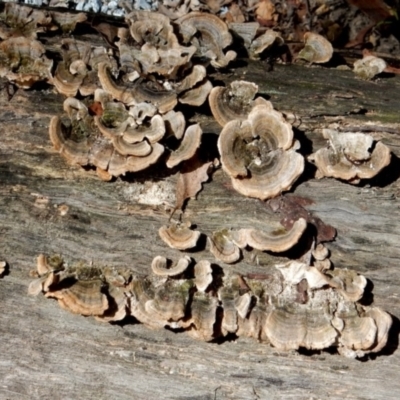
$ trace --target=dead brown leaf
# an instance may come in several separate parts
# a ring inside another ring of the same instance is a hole
[[[93,102],[92,104],[88,106],[89,111],[90,115],[101,116],[103,113],[103,109],[101,103],[97,102]]]
[[[175,209],[182,209],[186,200],[190,198],[195,197],[202,188],[202,183],[206,182],[209,178],[209,169],[213,163],[212,161],[206,162],[201,161],[196,153],[194,157],[184,163],[181,169],[177,183],[176,190],[176,204]]]
[[[115,39],[117,38],[118,32],[118,27],[112,25],[108,23],[102,22],[98,23],[93,21],[91,26],[98,32],[102,35],[107,42],[107,43],[113,47],[115,47]]]
[[[256,15],[258,19],[265,21],[271,21],[274,19],[273,15],[275,12],[275,8],[274,4],[272,4],[271,0],[261,0],[256,10]]]
[[[361,0],[347,0],[349,4],[350,4],[358,8],[366,14],[367,14],[370,19],[375,22],[379,22],[391,16],[391,10],[389,6],[382,0],[367,0],[369,1]]]

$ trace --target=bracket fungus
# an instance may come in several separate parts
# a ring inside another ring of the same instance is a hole
[[[196,287],[199,292],[205,292],[213,280],[211,263],[209,261],[205,260],[201,260],[195,264],[194,269],[194,283]]]
[[[327,39],[320,35],[312,32],[308,32],[304,34],[305,47],[299,52],[298,57],[306,60],[311,63],[325,63],[329,61],[332,57],[333,53],[333,48],[331,43]]]
[[[303,218],[299,218],[293,225],[291,229],[287,230],[282,226],[272,226],[268,229],[264,228],[262,231],[254,229],[242,229],[232,233],[231,237],[234,243],[241,248],[248,246],[261,251],[283,252],[291,248],[298,243],[307,226],[307,221]]]
[[[288,190],[301,174],[304,168],[304,159],[296,150],[291,125],[284,120],[282,114],[274,110],[270,102],[265,101],[264,104],[255,106],[250,113],[245,121],[235,120],[230,122],[225,125],[218,139],[218,148],[220,153],[222,166],[224,170],[231,178],[234,189],[246,196],[259,198],[263,200],[277,196],[284,190]]]
[[[211,237],[208,237],[208,242],[210,246],[210,252],[214,255],[216,259],[228,264],[234,263],[240,259],[241,255],[240,248],[236,244],[232,236],[235,234],[226,229],[225,229],[212,233]]]
[[[227,26],[221,19],[214,15],[208,13],[198,12],[192,12],[176,20],[179,30],[184,42],[193,44],[196,48],[199,56],[209,59],[212,66],[219,68],[226,67],[230,62],[236,58],[236,52],[230,50],[224,55],[223,50],[232,43],[232,38]]]
[[[254,98],[258,91],[258,85],[252,82],[244,81],[232,81],[228,87],[214,87],[211,91],[209,97],[209,104],[213,115],[217,122],[223,127],[229,122],[235,120],[243,120],[247,119],[249,113],[255,105],[263,103],[264,99],[258,97],[255,101]]]
[[[23,36],[30,39],[37,39],[37,33],[43,32],[56,29],[52,23],[52,18],[47,11],[32,8],[10,2],[12,3],[5,3],[3,11],[0,15],[0,38],[5,39],[13,37]]]
[[[195,264],[193,272],[186,270],[191,259],[187,257],[181,258],[173,268],[166,268],[167,260],[160,256],[154,258],[152,265],[153,277],[135,276],[127,269],[122,270],[105,267],[90,267],[80,264],[73,266],[65,266],[60,257],[47,257],[40,255],[37,264],[38,277],[30,284],[29,293],[36,294],[43,292],[46,297],[56,298],[61,306],[69,311],[84,315],[92,315],[103,321],[115,321],[131,315],[151,329],[168,327],[185,331],[194,338],[207,341],[233,333],[239,336],[253,337],[263,342],[271,344],[279,350],[295,350],[302,348],[319,350],[334,346],[338,348],[339,353],[349,357],[361,357],[369,353],[379,351],[385,346],[392,321],[391,316],[378,308],[357,303],[360,296],[348,296],[349,288],[360,276],[349,270],[336,270],[325,273],[312,266],[295,260],[279,265],[264,278],[228,274],[221,281],[213,282],[213,270],[209,261],[202,260]],[[299,299],[299,290],[305,293]]]
[[[134,145],[124,142],[122,138],[116,137],[111,140],[101,135],[94,122],[93,117],[89,115],[87,107],[77,99],[69,98],[64,101],[64,108],[69,114],[71,122],[69,127],[63,124],[59,117],[53,117],[50,123],[49,131],[51,140],[56,150],[70,162],[74,164],[84,165],[92,165],[98,168],[98,170],[107,172],[105,178],[122,175],[128,172],[136,172],[144,169],[156,162],[164,151],[164,146],[158,143],[148,144],[148,142],[143,141]]]
[[[362,179],[369,179],[375,176],[386,166],[390,163],[391,155],[390,149],[381,142],[375,142],[371,135],[360,133],[345,132],[341,133],[331,129],[322,129],[323,137],[329,140],[329,147],[321,149],[310,156],[310,160],[314,161],[318,169],[316,178],[329,177],[333,177],[339,179],[346,180],[352,183],[357,183]]]
[[[188,127],[185,132],[184,136],[179,146],[175,151],[171,152],[166,162],[166,166],[169,168],[173,168],[183,161],[187,160],[193,157],[197,150],[200,145],[202,134],[202,130],[199,124],[195,124]]]
[[[50,71],[54,62],[45,56],[45,48],[39,41],[22,37],[13,37],[0,42],[0,77],[5,77],[10,81],[22,88],[27,89],[31,88],[34,84],[40,81],[47,81],[50,77]]]
[[[29,294],[38,295],[41,291],[49,298],[55,298],[61,307],[73,313],[89,316],[94,316],[99,319],[103,319],[110,322],[122,319],[126,316],[126,297],[124,294],[124,288],[127,284],[126,276],[125,272],[114,270],[106,267],[102,268],[90,267],[80,264],[68,267],[64,265],[61,257],[57,256],[53,256],[49,257],[42,254],[37,257],[37,273],[39,277],[32,281],[28,289]]]
[[[362,79],[369,80],[373,78],[377,75],[383,72],[387,66],[386,62],[381,58],[372,55],[368,55],[361,59],[354,62],[354,73]]]
[[[180,259],[175,265],[168,268],[168,260],[164,257],[158,256],[153,259],[151,266],[152,271],[155,275],[167,277],[168,276],[174,276],[182,274],[188,267],[191,262],[190,257],[186,256]]]
[[[188,223],[173,223],[169,226],[162,226],[159,230],[159,234],[161,238],[169,247],[174,248],[180,250],[184,250],[193,248],[196,246],[201,234],[199,231],[194,230],[190,229],[191,225],[189,221]]]
[[[273,31],[272,29],[268,29],[262,34],[253,40],[252,41],[249,47],[249,52],[250,58],[255,59],[259,58],[260,54],[270,47],[275,43],[281,44],[285,43],[282,37],[278,32]]]

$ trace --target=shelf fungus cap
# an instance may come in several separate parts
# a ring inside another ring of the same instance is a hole
[[[192,329],[188,330],[187,333],[194,338],[206,341],[212,341],[215,337],[214,326],[216,319],[216,315],[218,304],[218,299],[208,293],[196,292],[193,297],[191,308],[191,319]]]
[[[199,124],[195,124],[188,127],[185,132],[184,136],[178,148],[170,154],[167,160],[166,164],[168,168],[172,168],[176,166],[183,161],[192,158],[200,145],[202,134],[202,130]]]
[[[160,13],[141,10],[133,11],[127,15],[125,19],[129,27],[132,38],[139,44],[148,43],[157,46],[164,46],[168,45],[169,36],[173,31],[173,29],[169,18]]]
[[[376,345],[378,334],[378,329],[374,319],[372,316],[360,316],[360,315],[355,305],[349,306],[341,303],[336,315],[345,323],[339,339],[339,352],[350,357],[361,357]]]
[[[185,272],[191,262],[191,258],[187,256],[180,258],[178,262],[174,265],[168,268],[169,261],[165,257],[161,256],[156,256],[153,260],[151,266],[152,270],[155,275],[162,276],[175,276]]]
[[[254,105],[254,98],[258,91],[258,85],[252,82],[244,81],[232,81],[228,87],[214,87],[211,91],[209,97],[209,104],[213,115],[216,120],[222,127],[232,120],[243,120],[247,119],[249,113]]]
[[[170,323],[182,319],[185,315],[191,285],[189,281],[182,282],[168,281],[166,284],[157,288],[154,295],[154,299],[148,300],[145,304],[145,309],[149,316],[154,318],[162,323],[164,320],[164,325],[170,325]]]
[[[116,176],[123,175],[128,172],[136,172],[141,171],[156,163],[164,151],[164,146],[158,143],[153,143],[151,152],[146,156],[141,157],[131,156],[123,156],[117,152],[113,153],[109,161],[108,167],[108,171],[112,176]]]
[[[39,41],[22,37],[13,37],[0,42],[0,77],[5,77],[10,81],[14,82],[18,86],[24,89],[29,89],[36,83],[40,81],[47,81],[51,76],[50,71],[54,62],[45,56],[45,48]]]
[[[228,264],[234,263],[239,260],[241,254],[240,249],[234,242],[231,237],[231,233],[228,229],[224,229],[219,231],[212,233],[211,237],[208,237],[208,241],[210,246],[210,251],[218,260]]]
[[[123,138],[126,142],[131,143],[135,143],[140,142],[146,139],[151,143],[154,144],[163,138],[166,131],[165,124],[163,118],[159,114],[155,114],[151,119],[149,123],[144,123],[141,125],[132,125],[127,127],[123,134]]]
[[[144,102],[148,102],[156,106],[159,112],[163,114],[173,109],[177,103],[177,95],[174,91],[161,88],[149,81],[143,79],[139,79],[130,84],[117,84],[111,74],[109,63],[101,62],[98,67],[98,76],[101,84],[104,90],[111,94],[113,98],[127,105],[135,105]]]
[[[354,73],[362,79],[369,80],[373,78],[377,75],[383,72],[387,66],[386,62],[381,58],[371,55],[367,56],[354,62]]]
[[[168,226],[162,226],[159,230],[159,234],[161,238],[169,247],[180,250],[184,250],[193,248],[196,246],[201,234],[199,231],[194,230],[190,229],[190,223],[187,224],[173,223]]]
[[[331,317],[324,312],[323,308],[311,308],[307,305],[302,305],[296,306],[292,304],[286,304],[274,310],[268,316],[264,328],[265,333],[273,346],[280,350],[296,350],[302,347],[309,349],[319,350],[329,347],[335,343],[338,337],[338,333],[331,323]]]
[[[284,120],[282,114],[274,110],[270,102],[265,102],[254,107],[245,121],[234,120],[225,125],[218,139],[218,147],[224,171],[231,176],[232,184],[235,190],[244,195],[257,198],[263,200],[275,197],[283,191],[288,190],[301,174],[304,168],[304,158],[294,149],[293,133],[291,125]]]
[[[186,121],[184,116],[182,112],[178,112],[171,110],[162,116],[164,121],[166,133],[167,137],[173,136],[177,139],[181,139],[185,132],[185,127]]]
[[[222,68],[227,66],[229,62],[236,58],[236,52],[230,50],[225,55],[222,50],[231,44],[232,38],[227,26],[222,20],[215,15],[198,11],[196,12],[191,12],[184,16],[176,20],[181,34],[185,43],[190,42],[195,45],[200,56],[210,59],[213,66],[217,68]]]
[[[389,148],[381,142],[375,142],[371,136],[363,133],[359,133],[345,132],[341,133],[331,129],[324,129],[323,132],[324,137],[329,140],[329,147],[321,149],[310,156],[310,160],[314,161],[318,169],[317,178],[330,177],[349,181],[351,183],[358,183],[360,179],[369,179],[375,176],[386,166],[390,163],[391,157],[391,153]]]
[[[109,306],[107,296],[101,291],[103,283],[99,279],[93,280],[79,280],[71,285],[70,287],[59,290],[46,292],[46,297],[56,298],[61,307],[73,313],[89,316],[102,316]]]
[[[364,316],[373,318],[374,321],[377,327],[377,333],[375,341],[373,347],[369,350],[372,352],[378,352],[383,349],[387,342],[388,338],[389,331],[392,325],[393,321],[391,315],[377,307],[368,307]]]
[[[236,232],[232,236],[233,240],[237,243],[240,248],[244,248],[247,245],[255,249],[263,251],[283,252],[291,248],[298,243],[307,226],[307,222],[304,218],[300,218],[295,222],[290,230],[286,230],[283,226],[273,227],[267,230],[265,229],[262,231],[254,229],[242,229]]]
[[[344,269],[336,269],[329,272],[329,276],[331,276],[329,283],[329,285],[337,290],[349,301],[357,301],[361,299],[364,293],[365,289],[367,285],[367,279],[362,275],[357,274],[357,272],[350,270]]]
[[[199,292],[205,292],[213,280],[211,263],[209,261],[205,260],[200,260],[194,267],[194,282],[196,287]]]
[[[251,44],[257,33],[258,28],[259,30],[260,24],[257,22],[232,22],[228,24],[229,29],[232,31],[241,38],[242,38],[244,43],[246,47],[250,47]]]
[[[266,49],[274,44],[275,41],[282,45],[284,41],[280,33],[276,32],[269,28],[266,32],[259,36],[251,42],[249,49],[251,58],[256,58]]]
[[[72,164],[87,165],[89,160],[90,145],[85,137],[80,141],[76,141],[71,138],[71,131],[62,124],[61,120],[58,116],[54,116],[50,122],[49,131],[50,139],[56,151],[58,151],[66,160]]]
[[[311,63],[324,63],[328,62],[331,58],[333,54],[333,48],[331,43],[327,39],[320,35],[312,32],[308,32],[304,34],[305,47],[299,52],[298,57],[306,60]]]

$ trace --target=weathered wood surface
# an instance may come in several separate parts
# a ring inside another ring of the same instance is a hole
[[[84,260],[102,265],[129,266],[139,273],[146,273],[153,257],[161,253],[176,260],[179,254],[162,243],[157,234],[158,228],[167,221],[174,202],[175,174],[169,174],[161,167],[109,183],[100,182],[94,172],[67,165],[51,147],[47,130],[50,117],[61,112],[63,98],[51,91],[20,91],[8,102],[4,87],[0,96],[0,122],[2,138],[0,144],[0,257],[8,262],[11,271],[0,282],[0,399],[197,399],[398,399],[400,395],[400,351],[398,347],[400,304],[399,242],[400,238],[399,208],[400,176],[398,157],[394,157],[391,165],[369,185],[354,186],[330,179],[312,180],[313,168],[309,167],[292,192],[314,201],[307,209],[338,229],[337,240],[329,245],[335,266],[352,268],[362,273],[373,282],[374,303],[392,314],[395,322],[387,348],[379,355],[363,363],[326,352],[313,354],[281,353],[267,345],[244,339],[219,344],[196,342],[184,334],[167,331],[152,331],[138,324],[112,325],[64,312],[56,303],[41,296],[28,297],[29,271],[35,267],[35,258],[40,252],[61,254],[68,260]],[[364,82],[355,78],[351,72],[296,66],[277,66],[270,73],[262,62],[235,69],[230,75],[215,76],[226,81],[241,78],[256,81],[275,106],[292,118],[305,155],[321,146],[320,129],[334,122],[371,131],[392,148],[395,155],[400,156],[400,78],[388,77],[377,82]],[[223,226],[240,227],[259,225],[271,218],[279,219],[262,202],[242,197],[231,189],[228,178],[218,169],[195,201],[189,201],[185,215],[206,235]],[[273,257],[267,254],[258,254],[259,266],[246,253],[243,261],[235,266],[223,266],[240,271],[266,271]],[[219,129],[209,118],[194,115],[202,121],[209,143]],[[190,254],[196,259],[214,259],[207,250]],[[67,215],[61,216],[57,207],[62,204],[70,206]]]

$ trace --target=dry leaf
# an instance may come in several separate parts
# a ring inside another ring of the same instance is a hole
[[[176,205],[175,209],[182,209],[186,199],[193,197],[202,189],[202,183],[207,181],[209,177],[208,173],[209,169],[212,164],[212,161],[204,163],[199,159],[196,152],[194,157],[184,163],[181,170],[178,180],[176,188]]]
[[[274,4],[272,4],[271,0],[263,0],[261,1],[260,1],[258,6],[256,10],[256,15],[258,19],[265,21],[269,21],[273,20],[273,15],[275,12],[275,8]]]
[[[367,14],[370,19],[375,22],[379,22],[391,16],[392,15],[390,7],[381,0],[371,0],[367,1],[363,0],[347,0],[349,4],[350,4],[358,8],[366,14]]]
[[[92,27],[99,33],[103,36],[106,41],[112,46],[115,47],[114,43],[117,36],[118,31],[118,27],[116,26],[111,25],[108,23],[103,22],[97,23],[97,21],[92,23]]]
[[[100,102],[93,102],[92,104],[88,106],[89,111],[90,115],[93,115],[100,116],[103,114],[103,110],[102,106]]]

